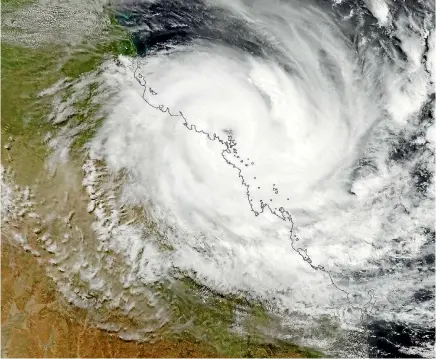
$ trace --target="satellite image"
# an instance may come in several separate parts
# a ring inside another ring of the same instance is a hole
[[[1,0],[1,357],[42,358],[256,357],[435,358],[435,123],[436,38],[435,0]]]

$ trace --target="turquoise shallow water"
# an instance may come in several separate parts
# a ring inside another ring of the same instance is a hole
[[[190,47],[205,46],[216,44],[248,54],[253,57],[275,62],[289,73],[297,72],[290,61],[280,51],[280,47],[243,17],[239,18],[228,8],[201,2],[172,2],[159,1],[150,3],[124,5],[119,12],[118,21],[132,33],[132,40],[136,47],[139,56],[166,56],[161,54],[174,52],[189,53]],[[329,14],[332,18],[343,22],[343,36],[355,45],[357,53],[366,51],[368,44],[377,49],[377,56],[395,64],[405,63],[398,68],[407,67],[406,63],[411,60],[408,56],[402,42],[383,27],[380,22],[399,18],[412,9],[420,15],[422,29],[426,28],[434,16],[429,8],[416,4],[394,5],[388,9],[389,17],[381,18],[384,10],[373,7],[366,8],[351,1],[345,1],[333,6],[327,2],[313,2],[313,7]],[[379,357],[393,356],[418,357],[422,355],[419,348],[434,344],[434,328],[401,320],[385,320],[376,314],[369,315],[365,323],[367,334],[367,348],[370,356]],[[427,144],[417,145],[413,143],[414,139],[427,128],[428,124],[433,122],[433,114],[423,109],[421,117],[415,119],[415,129],[409,133],[403,132],[391,140],[386,161],[393,164],[407,168],[411,165],[410,175],[413,183],[411,190],[418,197],[426,196],[433,180],[433,174],[428,168],[428,163],[420,156],[429,149]],[[373,269],[362,269],[334,274],[340,279],[350,277],[358,281],[372,281],[377,284],[377,277],[381,282],[396,271],[400,272],[409,268],[419,268],[417,276],[434,275],[434,228],[428,228],[423,224],[420,230],[427,237],[419,253],[413,258],[401,255],[383,258],[380,267]],[[370,174],[377,174],[380,170],[376,161],[362,155],[348,180],[349,192],[354,196],[353,183]],[[417,287],[409,302],[418,307],[422,305],[427,306],[434,298],[434,286],[426,284]],[[346,80],[341,80],[333,54],[325,54],[324,66],[337,86],[342,86]],[[374,311],[388,310],[385,303],[378,308],[376,303]],[[425,108],[434,101],[434,93],[426,101]],[[427,58],[424,49],[423,62]],[[366,65],[362,59],[362,68]],[[281,21],[278,18],[270,21]],[[396,239],[400,242],[407,239]],[[422,20],[427,17],[429,22]],[[398,312],[403,310],[397,307]]]
[[[335,5],[329,2],[268,4],[260,1],[253,5],[205,1],[122,2],[115,18],[131,36],[134,50],[126,39],[109,46],[92,43],[81,44],[59,67],[70,79],[53,100],[53,121],[59,121],[52,134],[58,155],[71,146],[73,153],[88,156],[83,164],[87,183],[98,174],[86,211],[93,215],[96,237],[90,238],[86,249],[81,248],[79,236],[73,247],[80,250],[77,256],[60,240],[54,257],[66,250],[70,254],[62,263],[75,272],[80,262],[82,281],[67,275],[61,280],[71,284],[65,295],[83,307],[95,305],[85,286],[106,284],[91,295],[113,305],[122,293],[121,306],[142,325],[162,308],[155,322],[170,323],[162,329],[172,333],[182,327],[207,341],[214,341],[226,353],[245,353],[246,336],[233,333],[246,330],[253,343],[282,340],[283,348],[294,343],[318,348],[334,356],[383,356],[426,357],[434,345],[434,197],[433,144],[429,136],[434,120],[434,92],[432,88],[430,28],[435,16],[424,3],[382,8],[345,1]],[[115,202],[129,201],[135,205],[134,214],[146,213],[155,228],[141,237],[132,218],[113,219],[125,210]],[[292,218],[299,241],[267,215],[269,209],[280,219]],[[114,178],[126,187],[115,195],[107,187]],[[117,252],[119,266],[111,266],[105,251]],[[148,289],[159,298],[152,309],[147,305]],[[89,266],[102,269],[91,276]],[[351,161],[345,156],[352,147]],[[126,330],[120,335],[134,335]],[[104,115],[97,111],[103,105]]]

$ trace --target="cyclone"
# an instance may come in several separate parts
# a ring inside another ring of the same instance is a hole
[[[222,295],[235,294],[260,302],[280,319],[280,337],[296,335],[305,343],[315,343],[309,324],[325,316],[333,318],[344,333],[358,332],[366,338],[356,349],[333,340],[321,349],[349,355],[369,352],[371,356],[429,356],[434,342],[434,97],[435,61],[434,4],[423,1],[414,3],[383,1],[161,1],[126,1],[117,6],[117,20],[130,31],[138,53],[136,58],[122,57],[104,67],[99,75],[101,83],[115,94],[104,104],[107,117],[88,146],[89,160],[85,172],[97,161],[103,161],[109,173],[124,176],[117,204],[139,206],[155,224],[163,244],[172,250],[163,250],[154,239],[124,231],[110,244],[134,261],[141,247],[140,262],[130,276],[146,284],[181,273]]]

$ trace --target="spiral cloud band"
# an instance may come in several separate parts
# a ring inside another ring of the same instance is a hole
[[[237,294],[259,302],[281,318],[283,328],[305,328],[323,316],[335,317],[342,329],[379,331],[386,327],[405,328],[411,339],[407,348],[398,343],[394,349],[410,355],[428,355],[428,333],[434,332],[434,98],[435,60],[434,9],[429,2],[406,5],[383,0],[362,2],[342,1],[207,1],[160,1],[124,2],[119,10],[121,22],[130,30],[140,56],[135,59],[121,57],[116,64],[108,62],[99,76],[102,84],[116,94],[105,105],[107,117],[89,147],[90,160],[84,168],[87,174],[94,173],[91,164],[102,161],[112,176],[123,176],[122,186],[116,205],[140,206],[162,237],[143,237],[133,228],[124,227],[109,238],[109,247],[125,254],[126,264],[132,268],[128,280],[149,284],[174,275],[177,271],[222,294]],[[94,230],[102,235],[103,229],[97,221]],[[83,182],[90,188],[93,178]],[[99,220],[104,214],[96,209]]]

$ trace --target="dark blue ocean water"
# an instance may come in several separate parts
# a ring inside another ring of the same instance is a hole
[[[200,0],[178,0],[168,1],[163,0],[151,2],[124,2],[122,7],[117,9],[117,21],[130,31],[138,56],[145,56],[158,53],[175,46],[186,46],[197,40],[221,44],[240,49],[254,56],[277,60],[285,69],[287,65],[275,51],[273,46],[263,36],[224,8],[211,6]],[[380,49],[380,56],[385,56],[388,62],[395,55],[407,62],[407,56],[404,52],[398,39],[379,26],[363,1],[344,1],[339,5],[333,6],[331,1],[315,1],[313,4],[330,13],[332,17],[342,22],[345,36],[351,40],[362,37],[367,38],[371,45]],[[389,357],[421,357],[417,354],[409,353],[407,349],[435,344],[435,327],[420,327],[403,322],[382,321],[369,318],[366,323],[368,356],[384,358]],[[424,146],[415,143],[419,133],[404,133],[392,146],[389,160],[398,163],[414,163],[411,169],[416,192],[424,196],[432,182],[433,173],[428,171],[428,164],[420,163],[418,159],[425,150]],[[435,228],[422,228],[428,239],[422,255],[412,260],[395,260],[392,265],[398,267],[404,266],[416,268],[434,273],[435,269]],[[427,10],[417,1],[398,1],[391,11],[394,18],[405,12],[414,12],[418,19],[425,16]],[[417,289],[413,299],[418,306],[426,302],[435,302],[435,286],[425,287],[417,283]],[[434,111],[435,99],[433,94],[419,116],[423,128],[434,121]],[[358,170],[375,170],[372,163],[363,161]],[[356,276],[383,276],[383,272],[368,271],[368,273],[359,272]],[[345,17],[353,10],[360,15],[346,20]]]

